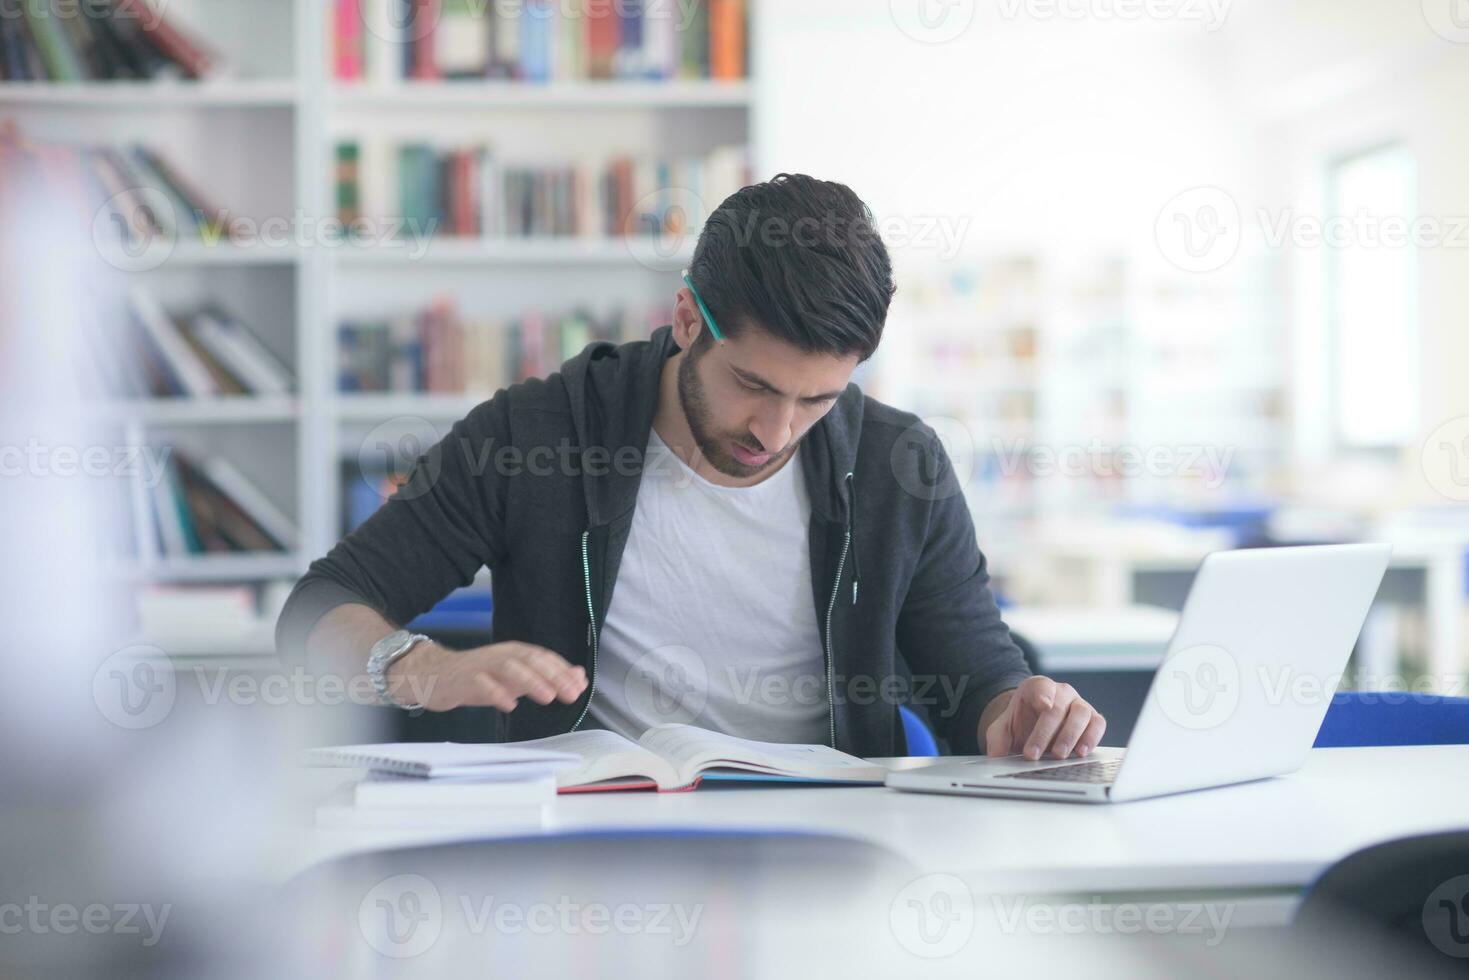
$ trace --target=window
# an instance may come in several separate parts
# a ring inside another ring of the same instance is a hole
[[[1405,146],[1392,144],[1342,158],[1330,164],[1327,183],[1329,221],[1324,223],[1331,390],[1336,444],[1341,449],[1393,448],[1409,442],[1416,428],[1418,410],[1416,256],[1412,232],[1417,218],[1414,186],[1415,162]]]

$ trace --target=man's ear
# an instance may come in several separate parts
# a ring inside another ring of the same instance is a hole
[[[688,350],[702,329],[706,329],[701,313],[690,289],[683,287],[677,291],[676,295],[672,326],[673,338],[681,350]]]

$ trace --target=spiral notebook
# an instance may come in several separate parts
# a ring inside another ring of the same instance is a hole
[[[493,744],[442,743],[390,743],[353,745],[307,750],[305,762],[308,766],[359,768],[400,775],[427,778],[478,776],[488,779],[512,778],[579,765],[581,757],[567,752]]]

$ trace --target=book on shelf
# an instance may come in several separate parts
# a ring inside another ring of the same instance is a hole
[[[262,626],[255,588],[239,584],[175,586],[155,584],[137,590],[135,600],[139,632],[156,643],[163,639],[185,636],[208,636],[213,629],[232,637]]]
[[[133,498],[151,511],[134,517],[151,517],[154,539],[139,541],[139,556],[178,558],[209,554],[280,553],[295,545],[297,530],[261,490],[226,462],[217,458],[199,463],[173,447],[163,461],[161,478],[147,486],[140,475],[133,479],[140,485]],[[233,493],[216,481],[222,478]]]
[[[487,395],[509,384],[548,374],[594,341],[620,342],[645,336],[668,319],[668,311],[616,312],[600,317],[581,309],[554,316],[533,311],[514,318],[462,317],[452,304],[440,299],[419,313],[385,320],[348,320],[339,325],[338,386],[341,392],[383,392]]]
[[[241,320],[214,304],[189,312],[168,312],[148,288],[136,283],[129,290],[126,314],[115,321],[96,315],[83,322],[82,335],[87,355],[79,360],[86,387],[120,399],[178,398],[207,398],[223,396],[282,396],[290,393],[295,385],[291,369]]]
[[[144,248],[158,240],[217,240],[231,237],[227,215],[180,167],[158,150],[141,144],[122,146],[39,143],[23,137],[16,126],[0,130],[0,159],[9,159],[16,167],[32,170],[74,208],[77,215],[86,221],[105,210],[117,245],[130,250]]]
[[[184,172],[158,151],[137,143],[126,147],[45,143],[26,138],[13,122],[0,126],[0,161],[8,171],[25,172],[48,188],[86,223],[105,210],[118,245],[130,250],[149,246],[158,238],[209,239],[228,237],[226,217]]]
[[[748,75],[747,0],[688,0],[678,3],[647,3],[636,0],[602,4],[569,5],[557,0],[524,0],[515,4],[484,3],[479,0],[332,0],[326,15],[332,72],[339,81],[389,84],[407,79],[416,81],[491,79],[530,83],[600,80],[743,79]]]
[[[28,0],[0,17],[0,80],[11,82],[59,82],[144,80],[166,78],[203,79],[216,71],[222,63],[219,54],[193,33],[180,27],[157,0],[92,0],[80,6],[65,0]]]
[[[349,229],[361,218],[377,224],[391,214],[399,216],[399,234],[502,238],[575,236],[585,238],[682,235],[694,231],[724,198],[750,183],[752,175],[748,151],[742,146],[717,147],[706,153],[657,158],[617,156],[605,160],[528,164],[503,159],[487,145],[441,147],[420,141],[397,146],[365,136],[336,145],[336,196],[339,217]]]
[[[608,730],[585,730],[507,745],[519,748],[565,752],[577,756],[582,764],[556,773],[560,793],[613,790],[654,789],[663,792],[695,789],[705,778],[866,785],[883,783],[887,771],[883,767],[824,745],[773,743],[741,738],[685,724],[664,724],[648,729],[636,742]]]

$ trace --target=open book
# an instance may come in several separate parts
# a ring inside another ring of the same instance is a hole
[[[636,742],[606,730],[588,730],[508,744],[520,748],[571,753],[581,758],[581,765],[556,772],[559,792],[655,788],[661,791],[694,789],[703,777],[726,778],[725,773],[738,773],[738,778],[869,784],[882,784],[887,771],[883,767],[822,745],[770,743],[739,738],[683,724],[665,724],[650,729]]]

